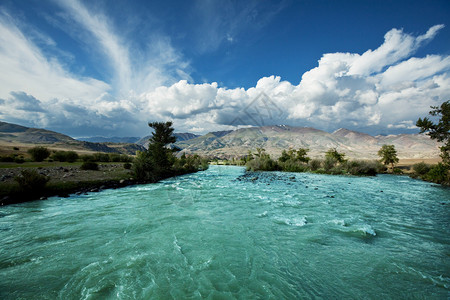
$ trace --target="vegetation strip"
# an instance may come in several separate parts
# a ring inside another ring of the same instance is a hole
[[[174,154],[178,150],[169,148],[168,144],[175,142],[175,139],[171,122],[155,122],[148,125],[155,130],[150,140],[149,149],[145,151],[139,151],[134,159],[125,155],[97,153],[76,158],[84,161],[80,167],[65,168],[60,165],[59,169],[66,174],[62,175],[58,173],[50,177],[45,174],[50,169],[42,168],[25,168],[20,170],[20,174],[8,179],[10,184],[1,183],[0,205],[16,203],[54,196],[66,197],[70,194],[76,193],[80,194],[90,192],[95,192],[108,188],[116,188],[136,184],[143,184],[156,182],[166,178],[204,170],[208,167],[208,161],[196,155],[189,156],[183,155],[178,159]],[[67,161],[66,157],[71,157],[74,162],[74,154],[69,151],[56,152],[52,154],[45,147],[35,147],[30,153],[34,160],[44,164],[44,160],[51,156],[60,158],[60,161]],[[108,170],[108,165],[99,165],[98,161],[117,161],[122,163],[117,167],[123,171]],[[83,175],[87,176],[90,174],[94,176],[91,180],[84,180]],[[71,180],[68,175],[72,175],[77,178]]]

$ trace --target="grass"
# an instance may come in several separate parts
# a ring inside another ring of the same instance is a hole
[[[81,166],[83,162],[82,161],[72,162],[74,163],[64,162],[54,161],[52,162],[45,161],[41,162],[25,162],[20,164],[13,162],[0,162],[0,169],[5,168],[37,168],[42,167],[40,168],[49,167],[77,167]],[[100,164],[105,165],[109,165],[118,164],[121,162],[103,162]]]
[[[69,163],[65,162],[29,162],[24,164],[6,163],[1,163],[3,168],[0,168],[4,174],[9,174],[9,179],[5,181],[0,181],[0,201],[4,204],[21,202],[39,198],[43,196],[65,195],[90,188],[97,188],[103,185],[118,185],[121,180],[129,181],[132,176],[130,170],[124,169],[124,163],[99,163],[100,170],[97,171],[80,169],[82,162]],[[13,178],[19,175],[24,170],[37,170],[45,174],[49,175],[50,181],[46,184],[44,189],[37,194],[32,194],[31,191],[21,190],[19,185]],[[7,170],[9,164],[14,167]],[[24,169],[18,169],[19,167]]]

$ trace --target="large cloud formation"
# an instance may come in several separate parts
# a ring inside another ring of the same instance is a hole
[[[415,120],[428,112],[431,105],[438,105],[450,97],[450,56],[429,55],[422,58],[411,57],[419,47],[433,38],[443,25],[432,26],[424,35],[415,37],[400,30],[393,29],[386,33],[384,43],[375,50],[369,50],[362,54],[348,53],[332,53],[324,54],[318,63],[318,67],[304,73],[299,84],[294,85],[275,76],[261,78],[255,87],[247,90],[219,88],[216,83],[196,85],[181,81],[169,87],[162,87],[142,95],[148,105],[145,109],[161,118],[167,117],[177,120],[184,125],[199,130],[208,130],[209,126],[226,129],[226,125],[262,125],[285,124],[317,127],[328,130],[332,130],[342,127],[357,129],[364,129],[373,133],[382,131],[388,132],[394,129],[414,129]],[[250,110],[266,112],[267,118],[251,118],[249,114]],[[255,101],[260,94],[265,95],[265,100]],[[277,108],[285,113],[279,114]]]
[[[432,26],[424,35],[414,36],[395,28],[385,34],[384,41],[376,50],[368,50],[362,54],[350,53],[326,53],[318,60],[318,66],[304,73],[297,85],[284,81],[278,76],[270,76],[259,79],[255,87],[229,89],[214,83],[193,84],[189,74],[189,64],[170,44],[170,40],[164,37],[153,40],[150,51],[152,59],[144,59],[145,63],[136,64],[132,61],[136,56],[123,38],[117,35],[104,15],[86,10],[78,1],[67,1],[62,7],[85,35],[82,39],[91,44],[96,44],[104,56],[113,76],[108,81],[74,75],[65,64],[41,49],[35,37],[31,38],[3,9],[0,13],[0,119],[31,126],[44,127],[76,135],[143,135],[147,129],[145,124],[151,120],[173,120],[177,131],[203,132],[230,129],[240,126],[286,124],[297,126],[311,126],[326,130],[334,130],[340,127],[365,131],[371,133],[404,131],[414,129],[415,120],[429,111],[430,106],[437,105],[450,98],[450,56],[440,55],[430,55],[423,57],[412,57],[417,49],[434,38],[443,25]],[[50,47],[57,47],[56,43],[47,37],[39,36]]]

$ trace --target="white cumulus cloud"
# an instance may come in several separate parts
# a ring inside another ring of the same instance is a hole
[[[325,53],[320,59],[317,66],[303,74],[298,85],[288,82],[275,75],[261,78],[254,87],[229,89],[213,83],[194,84],[189,75],[190,65],[170,43],[170,38],[156,35],[149,38],[147,50],[142,53],[135,51],[125,36],[118,33],[113,22],[100,12],[88,8],[79,2],[72,0],[59,3],[71,25],[78,27],[84,42],[94,48],[94,52],[103,54],[113,75],[109,81],[75,74],[55,57],[50,56],[42,47],[56,47],[56,42],[37,31],[28,34],[4,9],[0,11],[0,119],[26,125],[50,128],[75,135],[144,135],[147,129],[146,122],[154,120],[173,120],[177,131],[189,131],[203,133],[208,131],[232,129],[238,126],[284,124],[298,126],[311,126],[326,130],[334,130],[341,127],[375,133],[382,131],[413,130],[416,118],[427,114],[431,106],[450,99],[450,57],[446,55],[413,56],[417,49],[435,37],[443,25],[432,26],[424,35],[415,36],[395,28],[386,33],[384,41],[378,48],[361,53]],[[39,40],[48,42],[36,43],[37,35]]]

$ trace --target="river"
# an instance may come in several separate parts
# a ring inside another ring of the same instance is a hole
[[[353,177],[271,172],[245,175],[245,168],[228,166],[211,166],[209,170],[166,180],[156,184],[140,185],[65,198],[52,197],[46,200],[0,207],[0,299],[300,299],[449,299],[450,292],[450,189],[402,176]]]

